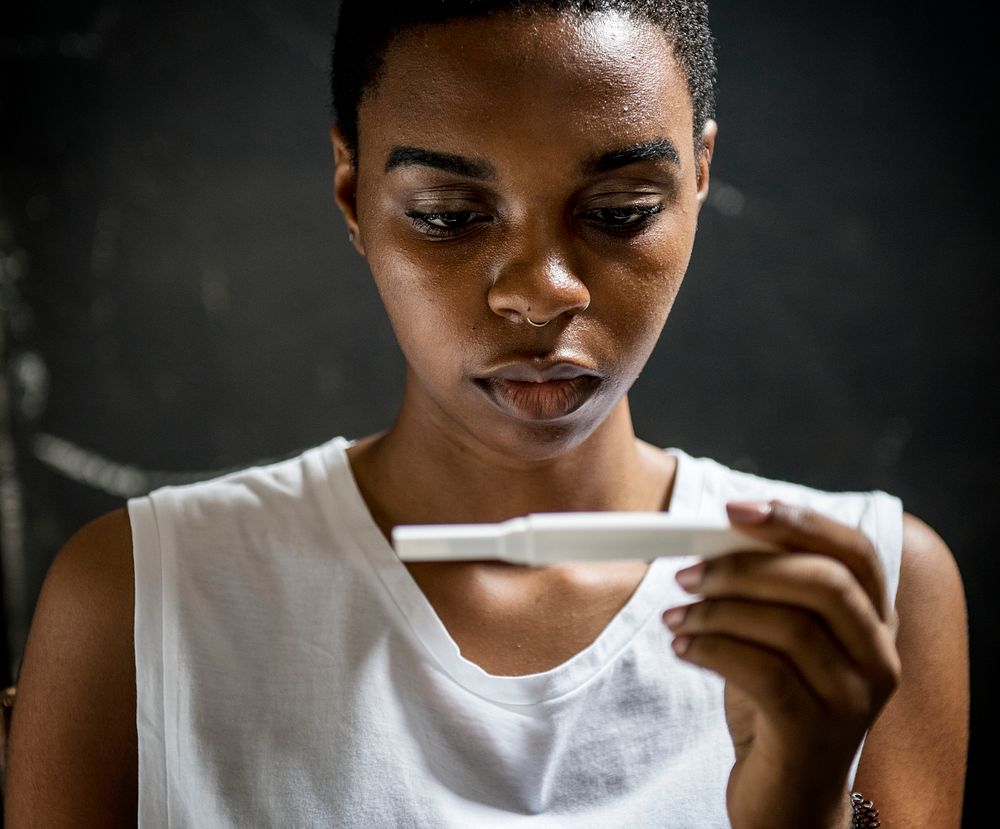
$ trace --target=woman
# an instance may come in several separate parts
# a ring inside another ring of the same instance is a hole
[[[885,493],[827,493],[746,475],[635,438],[626,396],[660,334],[688,264],[715,146],[712,47],[703,3],[469,2],[384,10],[342,6],[335,60],[334,192],[354,244],[369,265],[409,368],[400,412],[391,430],[353,442],[337,438],[292,460],[186,487],[162,489],[84,527],[63,549],[46,578],[21,671],[8,777],[8,825],[111,826],[143,826],[507,826],[848,827],[872,810],[850,803],[852,790],[870,798],[892,826],[958,826],[966,747],[967,667],[962,582],[945,543]],[[725,515],[744,533],[782,547],[781,554],[736,553],[702,565],[692,558],[526,568],[488,561],[402,565],[387,542],[397,524],[496,521],[528,512],[659,509],[691,518]]]

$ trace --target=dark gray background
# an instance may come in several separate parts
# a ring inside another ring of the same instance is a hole
[[[6,9],[0,26],[0,255],[3,315],[0,474],[9,651],[3,667],[15,668],[42,575],[59,545],[83,522],[158,484],[288,455],[340,433],[354,438],[388,425],[398,400],[403,367],[362,260],[352,253],[329,192],[327,48],[336,5],[312,0],[115,3],[38,1]],[[925,4],[726,1],[712,6],[720,60],[719,139],[710,205],[704,212],[690,272],[660,345],[632,395],[640,435],[770,476],[833,489],[881,488],[897,494],[951,543],[966,581],[971,620],[974,696],[967,815],[985,806],[995,680],[984,672],[996,643],[995,485],[998,292],[994,259],[995,156],[984,123],[996,94],[984,19],[960,19]]]

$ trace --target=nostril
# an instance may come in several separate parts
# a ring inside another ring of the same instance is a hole
[[[488,301],[491,308],[497,313],[508,318],[512,315],[531,318],[536,321],[547,321],[563,314],[574,315],[586,310],[590,304],[590,296],[585,287],[578,283],[576,289],[568,290],[569,286],[565,284],[555,289],[548,285],[548,291],[540,286],[520,286],[519,290],[511,286],[495,286],[489,291]]]

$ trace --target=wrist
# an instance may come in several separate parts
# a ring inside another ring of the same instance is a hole
[[[879,813],[871,800],[867,800],[861,793],[851,792],[838,800],[835,804],[817,813],[815,826],[825,829],[875,829],[880,826]]]
[[[730,812],[731,826],[735,829],[801,829],[805,827],[812,829],[853,829],[853,810],[850,793],[845,789],[841,795],[834,798],[817,796],[793,785],[781,787],[756,801],[750,809]]]
[[[853,829],[854,819],[854,810],[852,806],[850,793],[846,791],[837,801],[820,814],[816,826],[826,829]]]

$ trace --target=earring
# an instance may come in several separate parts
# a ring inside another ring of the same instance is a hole
[[[348,233],[348,238],[350,243],[353,244],[355,238],[353,230],[349,230]]]

